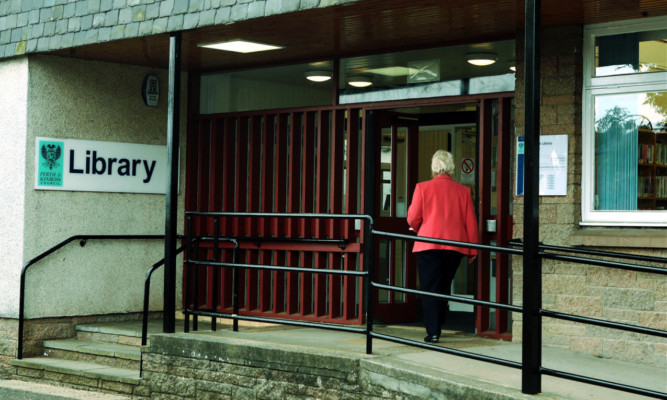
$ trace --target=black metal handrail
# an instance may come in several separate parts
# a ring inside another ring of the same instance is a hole
[[[150,281],[153,273],[159,268],[164,265],[165,259],[163,258],[151,266],[147,272],[144,283],[144,296],[143,305],[142,326],[142,330],[141,345],[144,346],[147,344],[148,318],[149,311],[150,289]],[[177,255],[184,251],[187,245],[183,245],[175,251],[174,255]]]
[[[371,300],[371,289],[396,291],[413,295],[427,296],[472,305],[501,309],[512,312],[526,312],[524,307],[472,299],[449,295],[443,295],[406,288],[381,284],[373,281],[373,259],[369,256],[372,252],[374,236],[386,237],[400,240],[418,241],[520,255],[524,254],[523,248],[492,246],[385,232],[373,229],[373,219],[369,216],[352,215],[268,213],[245,213],[239,212],[223,213],[211,213],[195,212],[186,214],[190,216],[225,217],[308,218],[358,218],[368,220],[362,246],[366,271],[327,270],[299,267],[290,267],[248,264],[238,264],[236,257],[232,263],[215,260],[187,260],[191,265],[221,268],[274,270],[304,273],[318,273],[348,275],[364,278],[364,310],[366,314],[366,329],[359,329],[338,325],[255,316],[240,315],[236,304],[232,314],[187,308],[183,311],[187,314],[231,318],[235,321],[240,320],[256,321],[361,333],[367,336],[366,352],[372,354],[372,339],[376,338],[520,369],[524,369],[528,367],[525,363],[512,361],[424,343],[375,332],[373,328],[373,304]],[[539,257],[650,273],[667,274],[667,269],[615,261],[609,261],[561,254],[568,253],[617,258],[648,262],[667,263],[665,258],[560,247],[540,244],[538,253]],[[555,318],[661,337],[667,337],[667,332],[662,330],[540,309],[539,316]],[[667,394],[651,390],[545,368],[540,365],[539,373],[648,396],[667,399]],[[512,240],[508,245],[523,247],[521,242]],[[219,232],[218,219],[215,231]],[[530,350],[524,347],[523,352]],[[293,238],[298,242],[300,238]]]
[[[139,240],[164,239],[164,235],[75,235],[66,239],[43,252],[26,263],[22,269],[20,277],[19,308],[17,358],[22,360],[23,354],[24,330],[25,320],[24,316],[25,298],[25,281],[27,270],[33,265],[70,243],[79,240],[82,248],[88,240]]]

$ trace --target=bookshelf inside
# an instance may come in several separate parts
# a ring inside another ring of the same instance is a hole
[[[639,149],[638,160],[638,200],[637,205],[639,210],[664,210],[667,206],[667,133],[662,133],[647,129],[639,129],[638,134]]]

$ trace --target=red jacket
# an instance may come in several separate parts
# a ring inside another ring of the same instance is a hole
[[[429,181],[417,183],[408,212],[407,221],[410,226],[419,236],[436,238],[473,243],[478,243],[478,231],[477,222],[470,190],[469,188],[454,181],[450,175],[438,175]],[[413,252],[435,249],[455,250],[465,255],[476,255],[477,251],[473,249],[414,241]]]

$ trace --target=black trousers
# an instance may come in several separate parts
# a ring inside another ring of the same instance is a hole
[[[451,285],[463,255],[458,252],[450,250],[428,250],[417,252],[417,262],[420,285],[420,289],[424,291],[447,295],[451,294]],[[440,336],[441,332],[441,327],[445,319],[445,313],[447,306],[447,301],[427,296],[422,296],[422,302],[423,314],[426,331],[429,336]]]

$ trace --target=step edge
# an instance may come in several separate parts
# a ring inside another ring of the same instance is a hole
[[[66,339],[62,340],[45,340],[42,347],[46,350],[51,349],[55,350],[75,352],[92,355],[111,357],[134,361],[141,361],[141,348],[136,346],[112,343],[88,341],[77,339]],[[108,349],[110,347],[113,349]]]
[[[10,360],[10,365],[21,368],[27,368],[59,373],[90,378],[129,384],[132,385],[141,385],[141,379],[138,370],[133,370],[115,367],[111,367],[100,364],[70,360],[66,360],[69,366],[54,365],[49,363],[45,363],[44,360],[55,360],[52,358],[30,358],[18,360],[19,359]],[[127,375],[136,375],[136,378]]]

